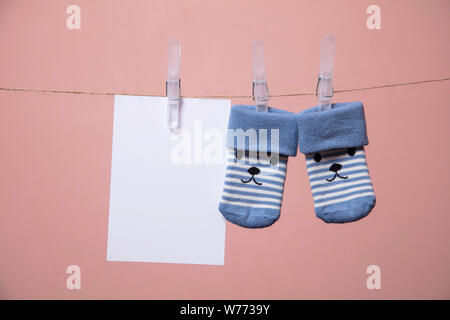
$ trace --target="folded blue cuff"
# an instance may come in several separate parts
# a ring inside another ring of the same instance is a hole
[[[297,116],[298,129],[299,137],[299,146],[300,152],[306,154],[319,152],[327,150],[363,146],[368,144],[368,140],[366,130],[366,124],[362,102],[357,101],[355,102],[350,102],[333,104],[331,109],[324,111],[319,111],[319,107],[314,107],[301,112]]]
[[[231,110],[228,127],[227,142],[227,147],[231,149],[236,149],[254,152],[259,152],[264,151],[269,152],[273,152],[288,156],[293,156],[297,155],[298,135],[296,119],[296,114],[291,112],[269,107],[267,112],[258,112],[255,105],[234,105]],[[267,140],[263,139],[267,136]],[[278,134],[278,139],[275,135]]]

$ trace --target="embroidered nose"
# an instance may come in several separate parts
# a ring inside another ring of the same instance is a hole
[[[259,174],[260,172],[260,170],[256,167],[251,167],[248,169],[248,173],[253,176]]]
[[[342,165],[337,163],[335,163],[331,165],[329,169],[330,171],[335,172],[339,171],[342,167]]]

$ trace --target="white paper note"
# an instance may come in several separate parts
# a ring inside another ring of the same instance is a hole
[[[226,129],[230,108],[230,100],[202,99],[182,99],[180,130],[173,135],[167,127],[166,98],[152,97],[122,96],[116,95],[114,105],[114,118],[107,258],[110,261],[131,261],[223,265],[225,246],[225,221],[218,209],[225,171],[225,146]]]

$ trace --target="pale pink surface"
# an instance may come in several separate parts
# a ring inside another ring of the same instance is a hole
[[[362,221],[344,225],[327,225],[315,217],[303,156],[290,159],[281,219],[272,228],[250,231],[228,223],[225,266],[106,262],[106,252],[112,131],[113,96],[0,92],[0,298],[289,298],[365,298],[450,298],[450,212],[449,208],[450,152],[448,142],[450,129],[449,81],[420,85],[336,94],[334,101],[361,100],[365,106],[370,144],[366,150],[377,199],[375,210]],[[11,1],[0,1],[0,87],[20,87],[144,93],[163,95],[166,72],[167,39],[175,36],[182,44],[182,92],[186,95],[250,95],[251,66],[250,43],[257,38],[264,40],[270,93],[310,92],[314,90],[319,64],[319,45],[324,34],[332,32],[336,39],[335,88],[340,89],[446,77],[450,76],[449,11],[449,1],[187,1]],[[298,112],[316,103],[315,97],[272,98],[269,104]],[[70,31],[66,27],[66,6],[74,3],[81,5],[83,29]],[[78,264],[82,271],[82,289],[69,291],[65,288],[66,266]],[[367,290],[365,268],[372,264],[380,265],[382,272],[382,290]],[[371,31],[366,28],[366,9],[371,3],[381,6],[382,29]],[[235,99],[232,103],[251,103],[250,99]]]

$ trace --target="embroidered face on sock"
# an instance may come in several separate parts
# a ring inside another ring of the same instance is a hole
[[[280,164],[282,168],[283,166],[282,162],[287,158],[276,155],[273,156],[270,154],[263,157],[256,153],[252,154],[248,152],[241,152],[237,150],[234,150],[234,154],[231,154],[231,161],[235,163],[232,167],[235,170],[242,171],[243,178],[239,180],[244,184],[251,184],[260,186],[264,185],[263,179],[264,180],[271,176],[282,175],[284,179],[285,170],[279,170]],[[259,181],[261,177],[261,181]]]
[[[283,156],[279,156],[265,155],[260,157],[260,155],[256,153],[252,153],[234,150],[229,152],[227,161],[226,178],[226,184],[242,189],[241,191],[253,192],[257,189],[272,191],[275,190],[282,190],[284,183],[286,171],[287,157]]]
[[[322,219],[327,222],[336,222],[340,223],[345,222],[355,221],[368,214],[375,204],[375,198],[372,184],[370,178],[364,151],[364,147],[358,147],[356,148],[336,149],[318,153],[306,155],[306,160],[307,170],[313,196],[316,214]]]
[[[228,154],[226,173],[222,197],[219,205],[219,209],[224,216],[230,221],[239,225],[249,227],[263,227],[268,226],[275,222],[279,217],[282,200],[288,157],[284,156],[274,157],[260,157],[256,154],[232,151],[230,150]]]
[[[311,171],[317,170],[321,170],[321,176],[328,182],[330,182],[348,179],[350,174],[345,173],[350,171],[354,167],[351,158],[356,155],[356,148],[349,148],[347,149],[342,149],[329,151],[321,153],[316,153],[312,155],[308,155]]]

